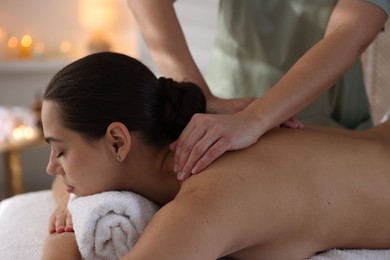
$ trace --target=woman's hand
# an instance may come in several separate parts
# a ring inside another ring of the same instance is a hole
[[[57,260],[64,259],[82,259],[77,245],[76,240],[74,233],[65,232],[67,233],[56,234],[52,234],[47,237],[44,243],[43,250],[43,254],[42,259],[44,260],[59,259]]]
[[[69,194],[67,194],[58,199],[58,203],[56,208],[52,214],[49,219],[49,223],[48,228],[49,234],[68,232],[74,232],[73,227],[72,218],[70,213],[67,208],[67,206],[69,198]]]

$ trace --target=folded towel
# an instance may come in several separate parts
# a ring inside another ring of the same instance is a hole
[[[137,194],[130,192],[104,192],[99,194],[77,198],[72,196],[69,202],[68,207],[72,215],[73,225],[78,246],[82,257],[87,260],[92,259],[118,259],[126,254],[135,244],[146,225],[158,208],[153,202]]]
[[[313,257],[307,260],[386,260],[390,259],[390,250],[370,250],[366,249],[352,250],[345,250],[333,249],[316,256]]]

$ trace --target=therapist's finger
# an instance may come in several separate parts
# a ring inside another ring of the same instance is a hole
[[[299,120],[294,117],[281,124],[281,126],[289,128],[300,129],[304,127],[304,126]]]
[[[186,126],[178,140],[175,153],[175,160],[174,158],[175,165],[175,169],[177,169],[177,173],[183,174],[183,167],[196,143],[204,136],[207,130],[207,126],[204,121],[203,117],[199,114],[195,114],[192,118],[187,126]]]
[[[225,140],[227,139],[221,138],[206,151],[201,158],[197,161],[195,165],[192,169],[191,172],[192,174],[196,174],[203,170],[229,149],[230,145],[231,144]]]
[[[291,120],[297,124],[297,128],[300,129],[304,128],[304,124],[300,122],[297,118],[293,117]]]
[[[204,169],[209,164],[217,158],[221,154],[215,154],[215,152],[219,152],[213,149],[210,151],[213,146],[220,138],[220,134],[210,129],[194,146],[190,153],[181,170],[182,174],[181,179],[183,180],[187,178],[192,174],[198,173],[202,169],[194,168],[196,164],[197,164],[199,160],[205,156],[205,154],[209,154],[203,160],[206,165],[201,168]],[[203,166],[203,163],[199,164]]]
[[[176,150],[177,145],[178,141],[177,139],[176,141],[172,142],[169,146],[170,150],[173,152],[177,151]]]
[[[174,159],[175,169],[176,169],[180,160],[181,153],[183,149],[183,145],[185,144],[188,137],[192,132],[194,129],[193,124],[191,119],[190,121],[187,125],[183,130],[176,143],[174,146],[175,150],[175,154]]]

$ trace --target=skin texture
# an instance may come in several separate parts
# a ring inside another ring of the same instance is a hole
[[[314,101],[325,92],[359,59],[361,54],[379,33],[387,19],[386,13],[379,7],[361,0],[339,0],[331,16],[324,37],[295,63],[287,73],[266,93],[262,97],[250,102],[246,100],[222,100],[213,96],[192,58],[173,8],[173,1],[147,0],[140,1],[130,0],[129,4],[138,23],[155,61],[162,73],[177,80],[188,80],[197,83],[204,91],[208,101],[208,112],[215,113],[233,113],[226,115],[199,114],[194,116],[177,141],[172,147],[175,151],[175,169],[178,174],[178,178],[182,180],[205,169],[208,165],[226,151],[242,149],[253,144],[267,131],[291,118]],[[295,128],[302,128],[301,124],[293,120],[287,122],[287,126]]]
[[[299,131],[283,128],[276,128],[269,132],[257,143],[248,148],[224,154],[201,174],[194,176],[182,183],[177,180],[173,171],[174,155],[167,147],[156,149],[144,143],[135,132],[130,132],[119,122],[112,123],[102,139],[92,143],[81,138],[79,134],[63,127],[58,118],[58,110],[54,102],[44,101],[42,111],[42,120],[45,137],[63,140],[61,145],[51,141],[52,151],[48,167],[49,174],[61,176],[65,184],[78,196],[88,195],[106,190],[128,190],[137,192],[163,206],[152,219],[135,246],[123,259],[216,259],[225,255],[240,259],[305,259],[318,252],[333,248],[390,248],[390,226],[388,222],[390,215],[390,160],[390,122],[364,132],[357,132],[308,126]],[[71,244],[72,236],[63,233],[48,238],[44,259],[65,259],[66,254],[78,255],[73,246],[63,247],[66,252],[59,254],[51,249],[62,242]],[[100,160],[79,160],[84,153]],[[116,159],[117,153],[123,158],[119,163]],[[59,152],[63,152],[62,156],[57,158]],[[57,192],[66,192],[63,188]]]

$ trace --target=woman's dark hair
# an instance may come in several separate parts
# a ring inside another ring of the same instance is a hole
[[[195,113],[204,113],[206,105],[205,98],[201,90],[197,85],[187,82],[177,82],[171,79],[162,77],[158,79],[147,67],[137,60],[122,54],[106,52],[89,55],[80,59],[65,67],[55,75],[49,84],[44,94],[44,100],[56,102],[59,106],[59,115],[65,127],[79,133],[84,137],[91,140],[102,138],[111,122],[122,122],[130,130],[140,132],[146,141],[154,145],[163,145],[177,139],[188,122]]]

